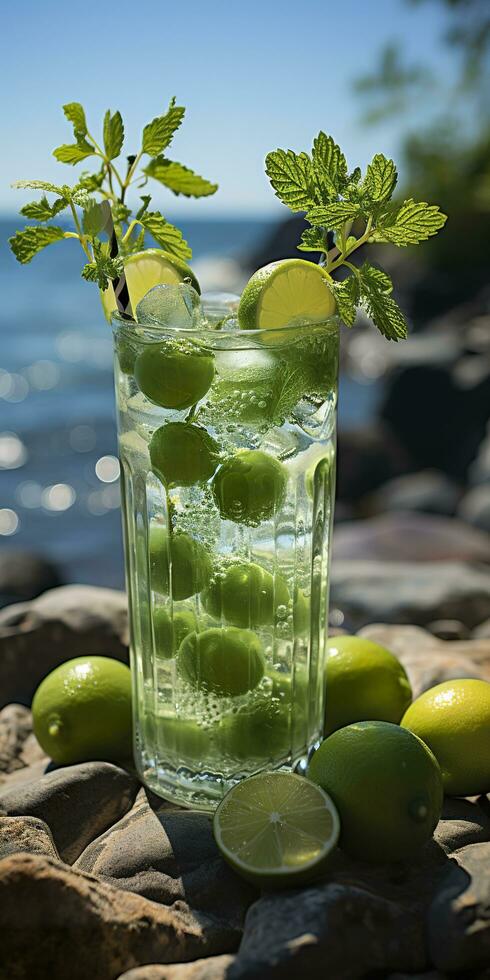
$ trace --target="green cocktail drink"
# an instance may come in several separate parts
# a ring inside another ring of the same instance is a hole
[[[41,198],[24,205],[20,212],[32,222],[9,240],[18,262],[27,263],[46,246],[65,239],[78,241],[86,258],[81,276],[98,285],[106,318],[113,322],[131,647],[136,764],[143,778],[159,794],[185,804],[212,809],[232,784],[261,770],[299,767],[323,735],[329,565],[334,486],[339,323],[354,327],[360,306],[387,340],[396,342],[407,337],[407,322],[394,297],[391,276],[367,259],[358,264],[356,250],[376,242],[404,248],[426,240],[442,229],[447,218],[435,204],[394,198],[398,174],[394,162],[377,152],[365,170],[349,169],[345,155],[332,136],[320,131],[309,152],[278,149],[266,155],[266,172],[278,200],[307,219],[297,249],[314,260],[286,258],[255,271],[239,299],[199,298],[200,285],[188,262],[193,253],[182,232],[151,206],[151,194],[133,195],[152,180],[177,195],[200,198],[214,194],[218,186],[166,155],[186,111],[172,98],[166,111],[144,126],[138,149],[121,164],[125,130],[120,112],[106,111],[101,138],[94,139],[81,103],[67,103],[63,108],[76,142],[55,148],[54,157],[72,167],[90,158],[96,169],[79,173],[73,185],[31,180],[17,182],[17,186],[43,192]],[[66,210],[73,218],[73,231],[53,222]]]
[[[323,670],[327,620],[329,548],[333,508],[338,349],[338,322],[335,316],[323,323],[270,330],[239,330],[232,317],[216,330],[208,322],[189,330],[139,321],[137,329],[115,316],[116,376],[133,677],[136,763],[145,782],[162,795],[187,804],[211,808],[235,781],[263,769],[297,766],[321,737],[324,711]]]

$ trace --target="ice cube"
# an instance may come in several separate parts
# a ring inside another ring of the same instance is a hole
[[[203,293],[201,297],[202,313],[208,322],[208,326],[214,329],[222,329],[224,321],[237,311],[240,300],[238,295],[232,293],[215,291]]]
[[[177,329],[192,329],[198,326],[201,315],[201,306],[199,294],[189,283],[179,283],[177,284],[160,284],[150,289],[136,307],[136,314],[139,322]]]
[[[246,348],[238,350],[225,350],[216,355],[216,369],[218,374],[231,380],[234,375],[242,374],[246,377],[259,372],[262,376],[272,378],[272,374],[276,368],[277,362],[274,354],[268,351],[255,348]],[[227,324],[226,329],[230,329]]]

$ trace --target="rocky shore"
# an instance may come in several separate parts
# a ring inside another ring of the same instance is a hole
[[[310,977],[440,980],[445,977],[490,977],[490,796],[473,799],[447,799],[434,839],[409,866],[373,866],[355,863],[338,851],[325,878],[302,890],[259,894],[227,868],[215,846],[208,815],[176,809],[142,788],[132,768],[97,762],[55,769],[34,739],[28,705],[39,679],[63,660],[88,652],[128,658],[125,595],[92,587],[72,586],[54,589],[29,602],[9,606],[0,613],[0,933],[0,980],[88,980],[227,980]],[[337,540],[338,560],[333,564],[333,608],[364,635],[386,645],[398,655],[408,671],[415,695],[444,679],[466,676],[490,679],[490,577],[478,538],[466,543],[479,561],[464,564],[455,553],[436,561],[404,562],[372,557],[359,562],[348,555],[348,538]]]

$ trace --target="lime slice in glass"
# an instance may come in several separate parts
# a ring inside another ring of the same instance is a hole
[[[193,272],[187,264],[163,250],[154,248],[134,253],[125,258],[124,263],[127,284],[133,311],[149,290],[160,284],[173,284],[187,281],[200,294],[200,286]],[[101,295],[102,305],[107,319],[110,323],[112,313],[116,310],[116,302],[113,287],[110,283],[108,287]]]
[[[336,846],[340,829],[339,817],[333,802],[324,790],[299,775],[286,772],[264,772],[237,783],[226,795],[215,812],[213,826],[216,842],[224,858],[241,876],[259,886],[268,888],[295,887],[316,877],[322,872],[329,856]]]
[[[284,259],[263,267],[254,274],[244,288],[238,310],[239,325],[243,329],[267,329],[267,342],[275,343],[274,330],[291,324],[322,323],[334,314],[336,305],[326,274],[320,266],[303,259]]]

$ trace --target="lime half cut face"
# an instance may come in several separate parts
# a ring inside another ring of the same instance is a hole
[[[331,797],[317,785],[296,774],[285,772],[264,772],[246,779],[235,785],[226,795],[215,812],[213,826],[216,842],[224,858],[241,876],[259,886],[272,888],[291,887],[306,883],[320,874],[337,843],[340,827],[338,814]]]
[[[266,329],[268,342],[275,344],[274,330],[294,324],[316,324],[324,322],[335,313],[336,305],[335,300],[330,288],[328,279],[322,267],[306,260],[293,258],[274,262],[258,270],[244,287],[238,311],[239,324],[242,329]]]

